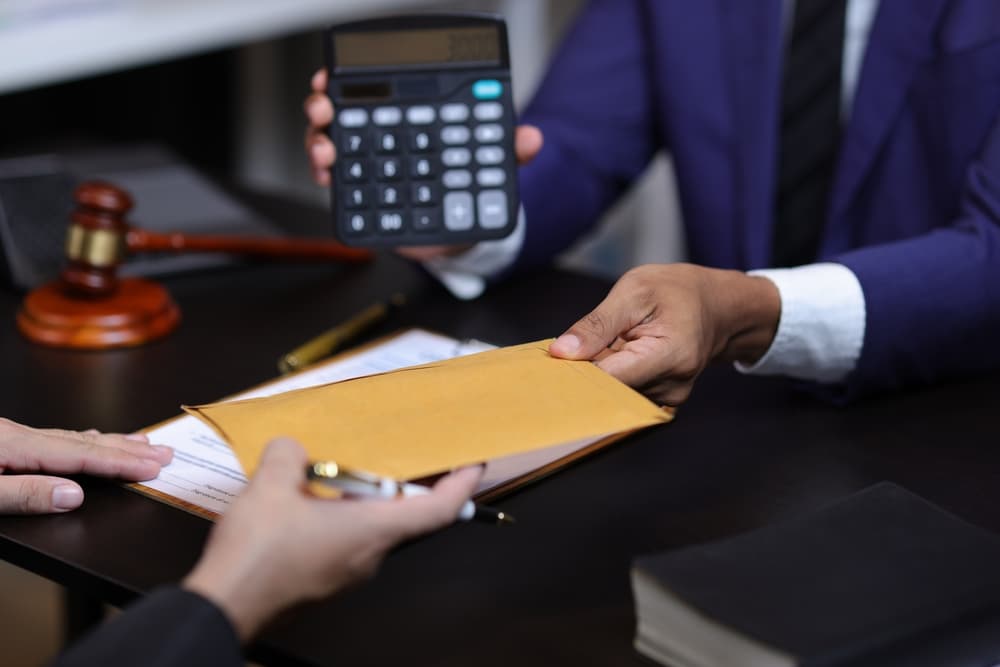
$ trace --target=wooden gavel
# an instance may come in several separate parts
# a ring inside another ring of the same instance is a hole
[[[117,268],[129,252],[223,252],[261,257],[300,260],[332,260],[359,262],[370,260],[373,254],[366,250],[351,248],[330,240],[318,240],[158,234],[131,227],[124,219],[133,206],[133,199],[120,188],[104,182],[89,182],[79,185],[74,194],[76,203],[66,241],[67,264],[58,280],[35,289],[27,295],[17,317],[18,328],[29,340],[49,346],[94,349],[139,345],[163,336],[174,330],[180,321],[180,312],[166,290],[158,283],[138,278],[118,279]]]
[[[301,260],[334,260],[352,262],[369,261],[373,255],[367,250],[352,248],[330,240],[187,235],[176,233],[156,233],[132,227],[126,221],[126,216],[133,207],[133,200],[126,191],[108,183],[94,181],[81,184],[74,193],[76,207],[72,214],[66,241],[67,264],[60,276],[66,291],[81,296],[103,297],[113,293],[118,285],[117,268],[130,252],[220,252],[259,257]]]

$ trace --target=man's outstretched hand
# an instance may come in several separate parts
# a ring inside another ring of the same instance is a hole
[[[550,346],[550,354],[560,358],[594,360],[599,367],[661,404],[676,406],[687,399],[698,376],[712,359],[721,359],[753,363],[768,350],[777,329],[781,305],[777,288],[766,278],[749,276],[741,272],[713,269],[687,264],[641,266],[626,273],[597,308],[574,324]]]

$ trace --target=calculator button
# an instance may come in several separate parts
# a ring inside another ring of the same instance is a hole
[[[394,153],[399,151],[399,147],[398,138],[396,134],[392,132],[378,132],[376,138],[376,148],[379,153]]]
[[[358,108],[348,108],[340,111],[338,117],[340,125],[345,128],[356,128],[365,126],[368,122],[368,115],[366,110]]]
[[[372,113],[372,120],[375,125],[382,126],[395,126],[401,123],[402,117],[401,109],[397,107],[376,107]]]
[[[502,163],[505,156],[504,150],[498,146],[482,146],[476,150],[476,161],[482,165],[493,165]]]
[[[477,199],[478,199],[479,221],[482,227],[490,229],[494,229],[503,227],[508,223],[507,206],[507,198],[505,193],[500,190],[484,190],[479,193]]]
[[[471,158],[470,150],[463,148],[449,148],[442,151],[441,156],[442,163],[447,167],[459,167],[468,165]]]
[[[461,189],[468,188],[471,184],[472,180],[471,173],[467,170],[447,170],[442,176],[442,181],[445,187],[451,189]]]
[[[395,186],[379,186],[379,205],[386,207],[396,207],[401,205],[401,197],[399,188]]]
[[[471,229],[474,222],[473,197],[470,192],[449,192],[444,197],[443,203],[444,209],[444,224],[450,231],[461,231]]]
[[[442,128],[441,133],[441,139],[442,143],[452,145],[459,145],[468,143],[470,136],[470,131],[468,127],[463,125],[450,125]]]
[[[410,141],[410,147],[413,152],[425,152],[432,149],[432,142],[430,133],[427,131],[421,130],[417,131],[411,132]]]
[[[480,121],[495,121],[501,118],[503,114],[502,105],[497,102],[484,102],[475,105],[473,112],[475,118]]]
[[[344,189],[344,206],[347,208],[357,209],[367,207],[370,199],[370,189],[363,186],[361,187],[355,187]]]
[[[480,100],[495,99],[499,98],[502,93],[503,87],[499,81],[492,79],[484,79],[474,82],[472,91],[475,98]]]
[[[378,165],[376,174],[377,180],[388,181],[396,180],[401,177],[400,159],[396,158],[383,158],[378,160]]]
[[[347,221],[347,233],[354,235],[369,233],[371,230],[371,218],[369,213],[356,212],[351,214]]]
[[[412,186],[412,200],[414,204],[424,206],[436,203],[436,194],[435,189],[432,185],[419,183]]]
[[[343,137],[343,145],[337,147],[344,155],[356,155],[364,153],[367,149],[365,136],[363,133],[345,133]]]
[[[342,170],[344,182],[360,182],[365,180],[367,176],[367,171],[365,167],[365,162],[360,160],[344,160]]]
[[[401,232],[403,229],[403,214],[396,212],[380,212],[377,217],[378,231],[385,233]]]
[[[480,143],[496,143],[501,141],[504,136],[504,131],[502,125],[490,123],[477,126],[474,133],[476,141]]]
[[[469,116],[469,109],[467,105],[458,103],[450,103],[442,106],[440,110],[440,116],[442,121],[448,123],[458,123],[465,122]]]
[[[407,109],[406,116],[407,122],[413,125],[427,125],[433,123],[435,119],[435,112],[433,108],[429,106],[422,105],[411,107]]]
[[[413,178],[432,178],[434,175],[434,169],[432,159],[425,157],[414,158],[410,158],[410,176]]]
[[[477,183],[482,187],[501,187],[506,181],[506,174],[502,169],[496,168],[488,168],[479,170],[476,175]]]
[[[441,215],[439,210],[435,208],[429,208],[425,209],[414,209],[412,213],[412,227],[416,232],[430,231],[434,231],[440,228],[441,224]]]

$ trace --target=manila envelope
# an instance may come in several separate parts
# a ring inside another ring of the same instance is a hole
[[[443,361],[264,397],[184,408],[211,426],[233,449],[248,476],[252,475],[267,443],[277,436],[290,436],[303,444],[312,461],[336,461],[340,466],[401,480],[414,479],[468,465],[582,439],[609,435],[670,421],[674,413],[655,404],[587,361],[569,361],[549,356],[549,340],[508,347]]]

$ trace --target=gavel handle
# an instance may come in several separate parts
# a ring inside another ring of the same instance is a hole
[[[176,233],[161,234],[131,227],[126,234],[125,245],[130,252],[182,251],[187,252],[221,252],[262,257],[285,258],[308,260],[321,260],[328,259],[352,262],[369,261],[373,254],[368,250],[349,247],[334,241],[285,238],[266,238],[188,235]]]

